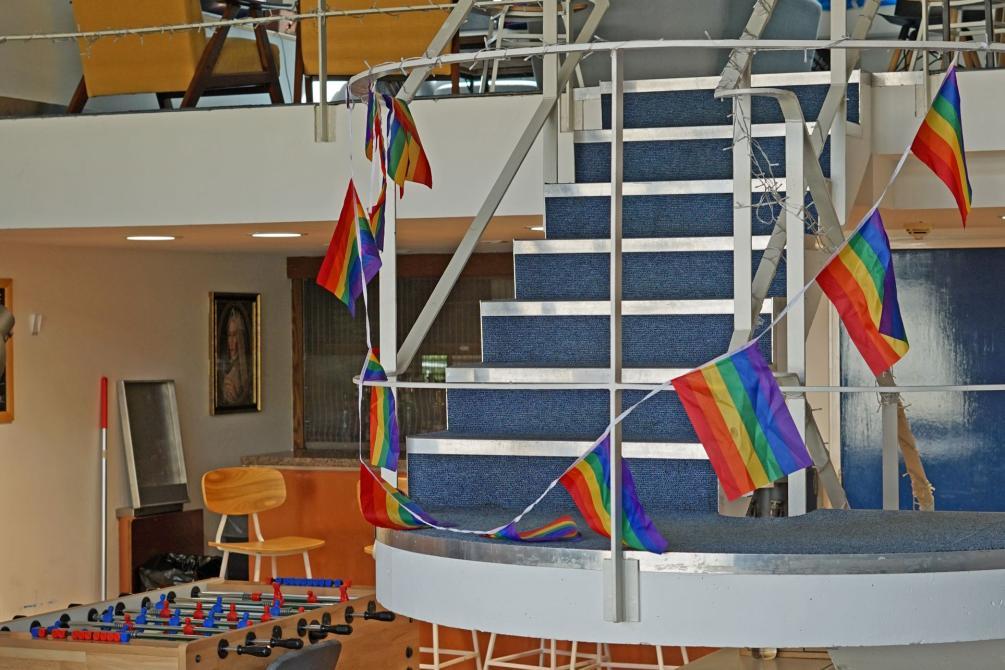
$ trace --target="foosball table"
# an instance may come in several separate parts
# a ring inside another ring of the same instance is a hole
[[[381,609],[374,599],[374,588],[349,586],[337,580],[278,579],[270,585],[213,579],[132,595],[0,623],[0,670],[51,670],[138,669],[142,670],[243,669],[266,668],[281,655],[295,654],[327,638],[337,637],[343,645],[337,670],[410,670],[418,667],[419,640],[418,623]]]

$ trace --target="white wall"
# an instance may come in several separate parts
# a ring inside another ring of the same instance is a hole
[[[205,470],[239,463],[241,455],[290,449],[292,432],[290,290],[282,256],[89,249],[49,246],[0,246],[0,276],[14,278],[15,331],[15,421],[0,425],[0,492],[5,550],[0,553],[0,620],[33,608],[52,609],[71,601],[88,602],[98,597],[99,541],[98,384],[103,374],[114,384],[118,379],[175,379],[191,499],[201,503],[199,480]],[[263,412],[212,417],[209,413],[209,291],[261,292],[262,296]],[[110,509],[107,518],[110,541],[109,592],[117,592],[117,532],[114,509],[130,504],[115,391],[110,391]],[[45,316],[40,335],[31,337],[27,328],[31,312]],[[215,530],[215,520],[207,517],[207,530]]]
[[[314,143],[314,110],[308,105],[0,120],[0,143],[7,158],[0,162],[0,228],[41,228],[319,221],[335,220],[349,175],[354,171],[364,194],[369,181],[369,166],[362,155],[366,105],[356,105],[351,134],[345,107],[335,107],[335,143]],[[539,96],[510,96],[417,102],[411,106],[432,166],[435,189],[410,184],[398,210],[401,217],[416,218],[473,217],[538,103]],[[539,140],[500,207],[499,214],[538,215],[543,212],[542,160]]]

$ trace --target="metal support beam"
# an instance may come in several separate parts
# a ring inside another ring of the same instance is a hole
[[[884,510],[899,510],[899,465],[898,418],[897,414],[900,397],[898,393],[881,393],[882,447],[882,501]],[[894,386],[895,382],[890,371],[876,378],[880,386]]]
[[[396,370],[401,371],[408,367],[475,248],[479,240],[557,102],[557,97],[542,96],[542,100],[517,143],[441,277],[399,350]],[[576,39],[576,43],[585,43],[591,40],[598,25],[611,0],[595,0],[593,9]],[[578,53],[568,56],[559,70],[556,91],[566,87],[583,55]]]
[[[751,97],[747,95],[738,95],[733,98],[733,133],[732,166],[734,199],[733,220],[733,277],[734,327],[730,348],[735,348],[749,340],[763,303],[763,296],[755,310],[751,284],[752,270],[752,205],[751,182],[752,177],[751,158]],[[749,80],[749,74],[744,79]]]
[[[621,383],[622,363],[622,327],[621,312],[622,290],[622,199],[623,177],[623,55],[616,50],[611,52],[611,147],[610,258],[609,277],[610,299],[610,420],[614,420],[622,411],[622,393],[617,385]],[[612,427],[609,438],[610,452],[610,467],[611,567],[607,592],[610,596],[605,598],[605,619],[614,622],[624,621],[626,617],[623,588],[625,574],[622,547],[622,480],[621,476],[622,440],[621,422]]]
[[[442,54],[444,50],[448,47],[471,11],[475,0],[458,0],[442,25],[423,54],[427,58],[434,58]],[[411,102],[419,88],[428,77],[434,66],[430,65],[418,67],[410,72],[397,96],[406,102]]]
[[[732,90],[749,85],[749,77],[751,62],[755,52],[749,49],[736,48],[730,54],[717,86],[716,91]],[[758,39],[769,21],[777,4],[777,0],[756,0],[749,18],[739,39]]]
[[[544,126],[543,137],[543,177],[546,184],[558,183],[558,143],[560,106],[555,104]],[[558,99],[560,91],[557,84],[559,57],[557,53],[543,55],[543,67],[542,90],[544,97]],[[543,0],[542,32],[543,44],[547,46],[557,44],[558,9],[557,0]]]
[[[493,184],[483,204],[474,218],[430,296],[400,348],[395,370],[397,374],[408,368],[423,340],[476,247],[478,242],[535,141],[556,102],[555,98],[542,97],[526,128],[514,147],[502,171]]]
[[[787,189],[785,201],[786,261],[786,291],[788,312],[786,318],[786,357],[787,371],[801,382],[805,383],[805,302],[793,299],[802,291],[805,276],[804,211],[804,199],[803,150],[805,125],[801,118],[790,119],[786,118],[785,152],[786,178]],[[795,516],[805,514],[807,510],[807,483],[805,470],[801,470],[788,476],[788,515]],[[801,437],[806,438],[806,403],[804,397],[788,398],[786,403]]]

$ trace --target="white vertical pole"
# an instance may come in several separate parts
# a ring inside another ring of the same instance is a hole
[[[623,61],[621,52],[614,50],[611,54],[612,95],[611,100],[611,177],[610,270],[610,416],[612,420],[622,411],[622,391],[618,388],[622,375],[622,325],[621,312],[622,290],[622,197],[623,175]],[[623,599],[624,569],[621,526],[622,509],[621,452],[621,423],[613,426],[610,434],[611,566],[609,592],[611,596],[605,618],[616,623],[626,619]]]
[[[318,47],[319,59],[318,68],[320,92],[316,123],[316,142],[331,142],[329,123],[329,111],[327,85],[328,80],[327,69],[327,39],[326,22],[327,0],[318,0]]]
[[[107,456],[108,398],[108,377],[102,377],[100,383],[100,455],[101,465],[100,500],[100,512],[99,516],[100,534],[100,595],[99,599],[104,600],[107,596],[108,549],[107,534],[108,482]],[[128,569],[128,566],[120,566],[120,569]]]
[[[733,349],[747,342],[753,330],[752,285],[752,250],[751,143],[750,139],[751,121],[751,96],[744,95],[732,98],[733,112],[733,198],[734,202],[733,217],[733,279],[734,321],[733,334],[729,347]],[[748,501],[743,498],[736,501],[728,500],[720,483],[718,487],[718,513],[728,516],[744,516]],[[749,87],[749,71],[744,71],[739,82],[740,87]]]
[[[805,276],[804,215],[803,211],[805,191],[803,156],[804,129],[801,120],[786,121],[785,161],[786,165],[786,193],[784,218],[786,227],[786,289],[789,311],[786,317],[786,363],[788,372],[797,376],[801,384],[805,382],[805,300],[791,301],[803,289]],[[807,510],[807,479],[805,470],[801,470],[788,476],[788,515],[795,516],[805,514]],[[788,398],[786,402],[801,437],[805,440],[806,430],[806,405],[804,397]]]
[[[560,105],[555,105],[545,124],[542,138],[544,143],[544,183],[557,183],[559,178],[558,163],[558,144]],[[558,54],[548,54],[543,57],[543,76],[542,85],[544,98],[557,98],[559,94],[558,85]],[[543,44],[548,45],[553,45],[557,43],[558,10],[557,0],[543,0]]]
[[[880,396],[881,404],[882,439],[882,466],[881,470],[882,492],[882,502],[884,510],[899,510],[899,453],[897,408],[900,394],[883,392]],[[895,383],[891,374],[887,371],[877,379],[880,386],[889,386]]]
[[[394,182],[388,176],[385,181],[388,189],[385,212],[384,231],[384,247],[381,257],[381,269],[378,275],[379,287],[379,334],[380,360],[390,381],[395,381],[398,375],[404,372],[396,369],[397,357],[397,343],[396,242],[396,209],[398,197]],[[382,467],[381,473],[384,480],[397,487],[397,472]],[[396,389],[392,389],[397,410],[398,404],[398,395]]]

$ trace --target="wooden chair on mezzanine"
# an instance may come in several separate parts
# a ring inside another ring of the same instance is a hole
[[[209,38],[202,29],[163,33],[150,33],[92,40],[78,39],[83,75],[67,109],[67,113],[80,113],[90,97],[154,93],[162,110],[171,108],[171,98],[181,97],[181,107],[195,107],[202,95],[221,95],[267,93],[273,103],[283,104],[278,68],[279,48],[269,43],[264,25],[258,23],[254,28],[255,40],[228,37],[229,26],[220,26]],[[199,0],[167,0],[136,2],[132,0],[71,0],[78,31],[117,30],[204,22]],[[241,7],[247,7],[251,16],[259,16],[260,9],[258,0],[227,0],[223,19],[234,18]]]
[[[309,556],[309,552],[324,546],[326,541],[320,539],[292,536],[279,537],[266,540],[262,536],[258,513],[279,507],[286,501],[286,488],[282,473],[275,469],[262,467],[231,467],[209,471],[202,477],[202,490],[206,508],[222,516],[215,539],[209,546],[224,551],[220,577],[225,578],[230,553],[246,555],[255,559],[254,582],[260,581],[260,565],[263,555],[271,558],[272,577],[278,577],[276,559],[281,556],[302,555],[307,578],[312,578]],[[232,515],[245,515],[249,517],[249,531],[253,527],[255,539],[244,542],[221,542],[227,517]]]
[[[345,17],[328,17],[326,24],[327,73],[329,77],[347,78],[366,70],[370,66],[422,55],[449,14],[449,10],[430,10],[397,14],[373,14]],[[296,23],[296,54],[293,102],[301,102],[306,95],[306,102],[313,102],[313,83],[319,76],[318,24],[316,20],[303,20]],[[416,5],[410,0],[327,0],[326,7],[329,11],[387,8]],[[443,66],[432,70],[434,76],[450,75],[456,90],[459,68]],[[299,0],[299,13],[304,14],[318,11],[318,0]]]

